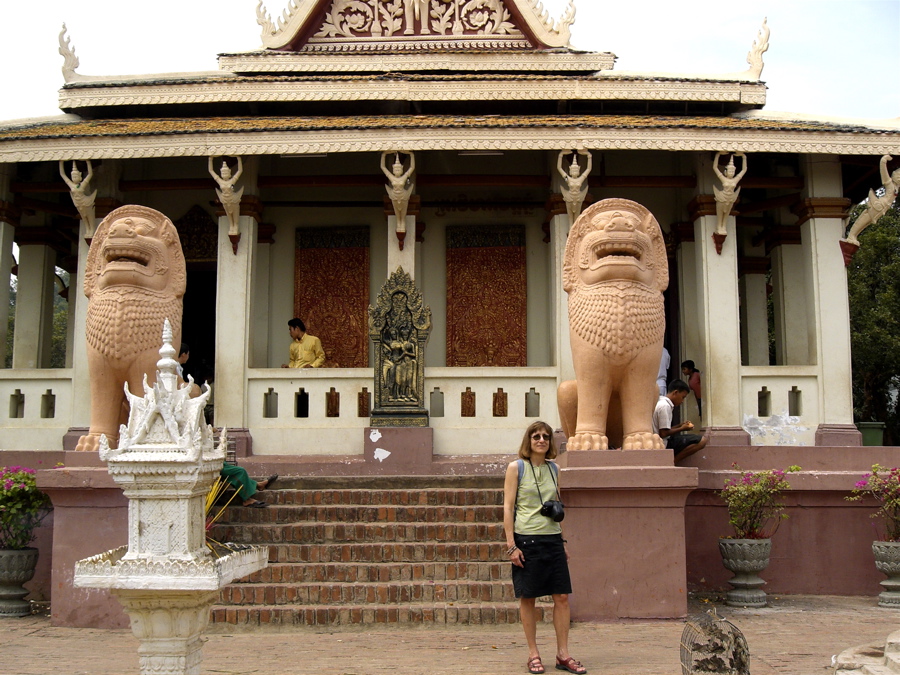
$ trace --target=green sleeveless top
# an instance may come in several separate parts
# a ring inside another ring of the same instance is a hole
[[[534,466],[534,473],[528,460],[524,460],[524,470],[518,486],[514,527],[514,533],[525,535],[550,535],[562,533],[560,524],[547,517],[540,514],[542,503],[541,498],[545,501],[558,498],[556,494],[556,487],[548,460],[539,466]],[[537,486],[534,482],[537,477]],[[538,487],[541,495],[539,498]]]

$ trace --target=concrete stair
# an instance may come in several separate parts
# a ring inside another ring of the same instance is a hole
[[[514,597],[502,526],[502,476],[279,478],[274,489],[260,494],[271,505],[264,510],[230,506],[210,534],[217,541],[269,545],[270,567],[224,589],[212,611],[213,624],[258,626],[321,625],[329,626],[374,623],[493,624],[518,622],[518,603]],[[552,621],[552,607],[546,598],[538,602],[539,620]]]

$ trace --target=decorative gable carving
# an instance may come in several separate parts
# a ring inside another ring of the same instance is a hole
[[[349,52],[424,49],[536,49],[566,47],[576,11],[572,0],[560,21],[553,21],[539,0],[291,0],[280,18],[274,23],[260,1],[256,17],[263,30],[263,45],[270,49],[301,51],[345,51]]]

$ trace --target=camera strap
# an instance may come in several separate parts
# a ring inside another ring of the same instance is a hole
[[[548,466],[552,480],[554,484],[556,495],[558,500],[561,501],[561,497],[559,493],[557,481],[554,474],[554,466],[549,460],[545,462]],[[535,469],[530,459],[528,461],[531,468],[535,483],[536,488],[538,492],[540,502],[543,503],[544,501],[539,487],[539,483],[536,474]]]

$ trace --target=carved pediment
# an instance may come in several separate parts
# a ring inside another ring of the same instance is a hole
[[[575,16],[574,0],[570,0],[566,12],[558,21],[551,18],[540,0],[288,0],[288,6],[277,20],[273,21],[260,0],[257,10],[257,21],[261,25],[263,46],[279,50],[344,52],[431,49],[544,49],[568,46],[571,26]]]

